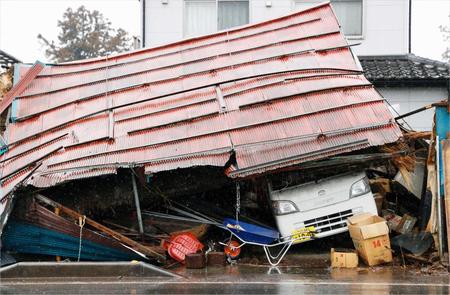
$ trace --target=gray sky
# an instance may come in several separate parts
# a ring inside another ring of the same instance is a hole
[[[443,39],[443,35],[439,28],[440,25],[446,25],[450,26],[450,0],[413,0],[412,8],[412,52],[420,56],[438,60],[442,60],[442,54],[448,46],[450,48],[450,40],[446,42]]]
[[[69,7],[76,8],[83,4],[90,10],[98,10],[111,21],[115,28],[122,28],[129,32],[131,36],[140,36],[140,5],[138,0],[14,0],[0,0],[0,48],[25,62],[33,62],[38,59],[45,62],[49,60],[44,56],[44,50],[36,37],[41,32],[47,39],[55,40],[58,33],[57,20],[61,18],[64,11]],[[412,51],[417,55],[434,59],[441,60],[441,55],[447,46],[439,29],[439,25],[449,24],[450,6],[450,0],[413,0]]]
[[[82,5],[91,10],[98,10],[107,18],[111,21],[114,28],[122,28],[128,32],[131,36],[140,36],[140,4],[138,0],[0,0],[0,48],[8,53],[25,62],[33,62],[37,59],[44,62],[48,61],[44,53],[45,49],[37,39],[37,36],[40,32],[46,39],[57,41],[58,30],[57,21],[62,18],[63,14],[68,7],[75,9]]]

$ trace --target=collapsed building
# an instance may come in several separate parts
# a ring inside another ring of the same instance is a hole
[[[179,227],[149,233],[140,220],[139,229],[119,236],[120,222],[107,221],[116,231],[102,228],[103,236],[95,232],[103,225],[96,226],[88,217],[105,220],[113,216],[136,221],[142,219],[140,206],[151,209],[175,199],[194,209],[203,202],[220,208],[224,202],[229,202],[231,207],[221,207],[223,216],[233,214],[236,183],[241,183],[246,194],[242,202],[253,201],[257,210],[269,206],[264,195],[267,177],[283,186],[284,180],[303,182],[354,169],[372,168],[381,163],[400,164],[415,152],[415,144],[407,140],[419,137],[400,129],[390,112],[385,100],[367,80],[358,61],[342,33],[329,2],[310,9],[267,21],[165,45],[106,57],[60,64],[16,64],[14,68],[14,86],[2,99],[0,110],[7,119],[1,158],[1,233],[13,238],[8,245],[10,249],[31,253],[80,258],[77,241],[82,239],[79,225],[86,223],[83,259],[111,260],[129,258],[138,255],[129,248],[151,257],[162,256],[156,245],[145,246],[144,230],[148,239],[165,237],[172,232],[179,231]],[[27,231],[50,235],[55,232],[76,246],[76,250],[57,250],[41,247],[25,247]],[[69,222],[60,215],[60,203],[65,205],[62,212],[80,224]],[[204,234],[205,229],[196,227],[198,236]],[[257,222],[257,218],[248,213],[248,219]],[[29,196],[37,196],[38,202],[29,200]],[[135,213],[120,212],[124,207]]]

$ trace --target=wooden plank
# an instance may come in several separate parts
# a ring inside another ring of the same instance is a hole
[[[133,229],[117,224],[107,220],[103,220],[103,223],[117,228],[123,230],[125,235],[132,236],[141,236],[139,232]],[[151,238],[160,240],[169,238],[169,235],[157,235],[144,233],[144,236]]]
[[[450,237],[449,233],[450,227],[450,140],[444,140],[443,143],[443,147],[442,151],[443,157],[442,161],[443,165],[442,169],[444,170],[444,179],[442,180],[444,183],[444,202],[446,219],[447,237],[447,245],[448,253],[450,253]],[[449,257],[450,260],[450,254]]]
[[[430,216],[426,229],[426,231],[430,232],[433,236],[435,243],[437,248],[439,244],[439,240],[437,236],[437,227],[438,223],[437,218],[437,181],[436,160],[435,162],[436,156],[436,148],[435,150],[436,143],[435,138],[436,140],[435,126],[433,125],[431,140],[430,145],[428,150],[427,165],[427,189],[431,191],[432,196],[432,200]]]
[[[162,255],[135,241],[95,221],[87,217],[86,216],[85,222],[91,226],[99,230],[133,249],[151,257],[159,258],[159,259],[163,260],[167,259]],[[46,204],[55,208],[60,208],[61,212],[66,214],[71,217],[76,219],[83,218],[83,215],[48,198],[44,196],[40,195],[36,195],[35,198],[40,201]]]
[[[430,216],[426,229],[426,231],[430,232],[433,236],[435,243],[438,243],[437,234],[437,223],[438,225],[437,218],[437,184],[436,177],[437,179],[436,171],[436,167],[434,163],[430,163],[432,164],[427,164],[427,189],[431,191],[432,196],[432,200]]]
[[[412,132],[408,132],[403,134],[403,138],[404,137],[408,139],[426,139],[428,140],[432,138],[432,132],[430,131],[414,131]]]

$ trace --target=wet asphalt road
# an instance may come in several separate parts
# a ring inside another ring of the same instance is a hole
[[[346,283],[324,282],[299,282],[286,281],[284,282],[195,282],[175,282],[171,283],[159,282],[148,282],[144,283],[134,282],[120,282],[114,283],[94,282],[87,284],[79,283],[43,284],[39,284],[11,286],[1,286],[1,294],[449,294],[449,287],[447,284],[421,283],[410,283],[406,284],[388,283],[366,283],[352,282]]]
[[[199,270],[187,270],[181,267],[175,271],[184,278],[128,278],[124,277],[90,278],[83,278],[35,279],[3,280],[0,289],[0,294],[362,294],[448,294],[450,290],[448,273],[444,272],[429,274],[423,274],[410,270],[405,270],[399,267],[362,268],[354,269],[334,269],[326,268],[306,269],[299,267],[282,267],[276,268],[248,266],[233,266],[209,268]]]

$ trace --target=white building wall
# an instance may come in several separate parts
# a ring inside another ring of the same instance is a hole
[[[382,88],[377,88],[382,95],[399,114],[403,114],[417,109],[435,102],[439,102],[447,97],[448,93],[445,87],[380,87]],[[418,131],[431,131],[434,113],[434,108],[427,110],[405,118],[406,122],[414,129]],[[403,123],[403,121],[399,119],[399,123]],[[393,112],[395,117],[397,115]]]
[[[288,14],[293,11],[294,7],[294,2],[291,0],[271,0],[272,6],[270,7],[266,7],[266,0],[250,0],[250,23],[254,23],[281,16]]]
[[[363,36],[350,38],[348,43],[362,43],[361,45],[354,47],[356,55],[391,55],[404,54],[408,53],[408,34],[409,0],[363,0]],[[146,30],[146,47],[150,47],[167,43],[177,41],[183,38],[183,20],[184,0],[146,0],[146,18],[145,22]],[[271,0],[271,7],[266,7],[266,0],[250,0],[249,18],[251,23],[258,22],[290,13],[294,10],[294,0]]]
[[[177,41],[183,38],[183,12],[184,0],[168,0],[168,4],[163,4],[162,0],[144,0],[146,9],[145,16],[145,31],[146,35],[145,42],[145,48]]]
[[[363,34],[362,38],[350,39],[349,43],[356,43],[361,42],[361,45],[354,47],[356,55],[394,55],[407,54],[409,49],[409,0],[365,0],[364,4],[363,25]]]

